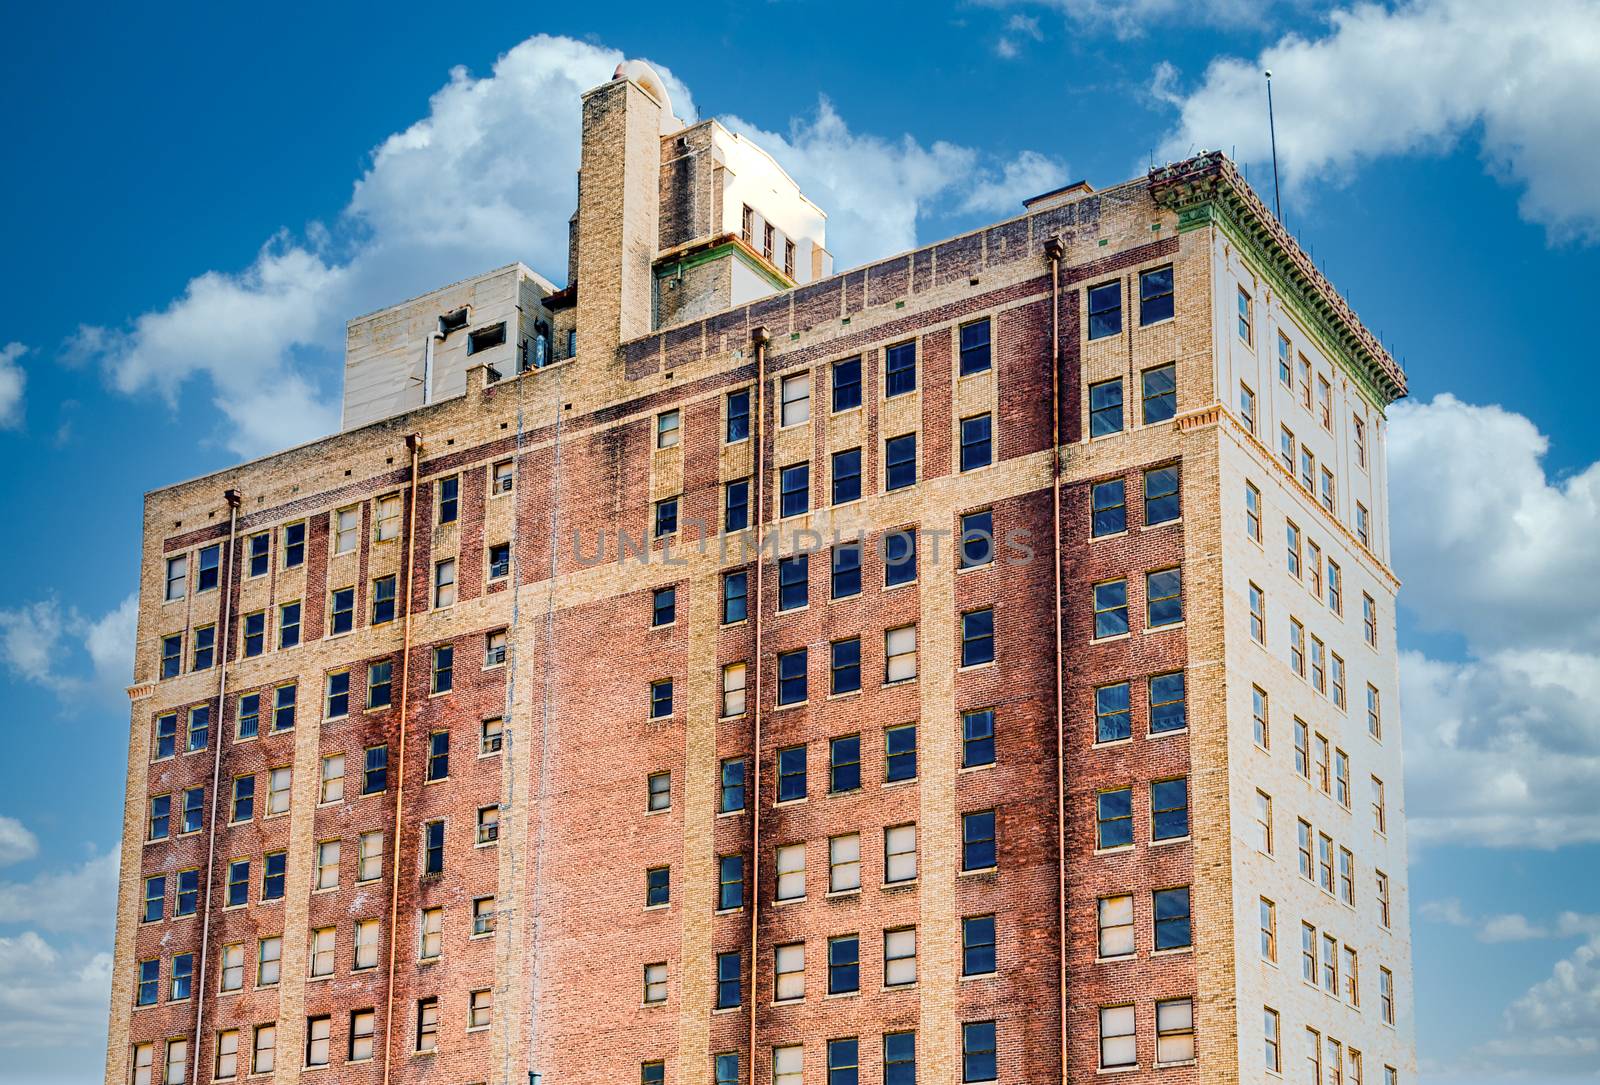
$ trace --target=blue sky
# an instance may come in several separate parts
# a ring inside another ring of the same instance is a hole
[[[520,258],[560,282],[575,184],[577,92],[606,77],[621,53],[668,69],[679,106],[727,118],[762,140],[830,214],[829,241],[841,268],[1012,213],[1022,197],[1077,177],[1105,186],[1200,146],[1234,151],[1258,186],[1267,176],[1262,66],[1274,69],[1286,220],[1409,369],[1413,399],[1395,411],[1391,445],[1396,563],[1400,574],[1418,1022],[1425,1080],[1435,1085],[1589,1078],[1600,1072],[1599,725],[1591,708],[1600,690],[1600,433],[1588,408],[1600,222],[1600,5],[1556,0],[1527,13],[1475,0],[1340,9],[1236,0],[1067,0],[944,4],[475,5],[469,17],[404,3],[305,7],[24,5],[8,15],[17,48],[0,73],[9,122],[0,191],[0,460],[0,515],[20,528],[0,537],[0,724],[9,740],[0,786],[0,1079],[17,1082],[87,1080],[99,1074],[127,725],[126,680],[143,492],[329,430],[336,419],[343,320],[447,281]]]

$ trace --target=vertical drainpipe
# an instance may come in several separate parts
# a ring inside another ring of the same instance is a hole
[[[756,543],[754,629],[752,695],[753,699],[752,784],[749,798],[752,812],[752,849],[750,870],[751,914],[749,944],[750,1004],[749,1027],[749,1074],[752,1082],[757,1054],[757,1000],[756,996],[759,918],[761,893],[759,885],[761,806],[762,678],[765,669],[762,657],[763,575],[764,562],[762,540],[765,512],[763,500],[765,473],[765,363],[770,334],[766,326],[759,326],[752,331],[755,355],[756,405],[754,429],[755,514],[754,537]]]
[[[406,435],[406,444],[410,454],[409,502],[406,552],[402,582],[405,591],[404,602],[403,632],[398,748],[394,769],[397,781],[395,797],[388,939],[389,943],[386,982],[386,1005],[384,1021],[384,1050],[382,1082],[386,1085],[390,1079],[393,1040],[396,1032],[393,1020],[399,890],[404,825],[405,765],[413,603],[413,587],[419,458],[423,443],[419,433]]]
[[[211,805],[205,871],[204,901],[199,949],[199,966],[195,996],[195,1020],[194,1037],[190,1052],[194,1069],[193,1080],[198,1080],[207,986],[208,945],[211,914],[211,900],[219,809],[220,768],[223,744],[222,723],[227,684],[227,655],[230,642],[231,593],[238,518],[241,496],[238,490],[229,488],[224,495],[229,507],[229,533],[224,557],[223,578],[218,626],[219,636],[216,646],[218,669],[217,709],[210,731],[210,740],[215,743],[211,779]]]
[[[1056,797],[1058,861],[1058,927],[1060,1004],[1060,1074],[1064,1081],[1067,1075],[1068,1035],[1068,941],[1066,891],[1067,883],[1065,817],[1065,776],[1063,650],[1062,606],[1063,598],[1061,538],[1061,433],[1060,264],[1065,251],[1060,236],[1053,236],[1046,242],[1045,251],[1050,262],[1052,311],[1051,334],[1051,413],[1052,525],[1055,717],[1057,745],[1056,756]]]

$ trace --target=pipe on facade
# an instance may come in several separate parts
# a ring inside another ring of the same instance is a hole
[[[423,444],[419,433],[412,432],[405,438],[410,457],[409,501],[406,552],[401,582],[405,590],[402,630],[402,658],[397,753],[393,768],[396,774],[396,790],[394,808],[388,941],[382,1082],[386,1085],[390,1080],[393,1038],[397,1030],[393,1027],[394,981],[397,957],[397,930],[405,790],[405,757],[408,722],[408,707],[414,586],[413,587],[419,466],[419,459]]]
[[[750,1080],[754,1080],[755,1064],[757,1056],[758,1002],[756,995],[759,919],[761,893],[759,883],[761,815],[762,695],[764,664],[762,656],[763,576],[764,562],[762,546],[765,517],[764,496],[765,466],[765,363],[770,334],[766,326],[757,326],[752,333],[755,356],[756,406],[753,425],[755,490],[754,540],[756,544],[753,639],[753,674],[751,682],[753,728],[751,789],[748,800],[752,811],[752,846],[749,884],[751,911],[749,943],[750,1007],[748,1055]]]
[[[195,1019],[194,1038],[191,1047],[195,1081],[200,1077],[200,1053],[203,1036],[209,954],[209,932],[219,809],[220,772],[223,746],[222,724],[227,684],[228,652],[231,641],[230,627],[233,577],[238,518],[242,497],[237,489],[229,488],[224,495],[229,507],[229,529],[223,567],[223,582],[220,597],[220,613],[217,624],[219,636],[216,646],[218,670],[217,705],[209,736],[214,745],[211,785],[210,820],[205,867],[205,876],[197,984],[195,991]]]
[[[1065,829],[1064,658],[1062,616],[1063,595],[1061,537],[1061,487],[1062,477],[1061,438],[1060,265],[1066,249],[1059,236],[1051,236],[1044,248],[1051,265],[1051,412],[1053,607],[1054,629],[1054,682],[1057,749],[1056,754],[1056,788],[1058,863],[1058,926],[1060,1005],[1060,1041],[1061,1077],[1066,1079],[1069,1035],[1068,1020],[1068,955],[1066,835]]]

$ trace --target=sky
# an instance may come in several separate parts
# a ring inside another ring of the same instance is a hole
[[[1412,397],[1391,409],[1392,548],[1398,573],[1418,1037],[1427,1085],[1594,1081],[1600,1070],[1600,623],[1600,435],[1588,408],[1600,250],[1600,0],[1449,0],[1331,7],[1304,0],[1078,0],[820,4],[796,0],[592,5],[473,4],[470,16],[419,4],[84,5],[14,5],[0,100],[9,119],[0,188],[0,517],[19,528],[1,535],[0,610],[0,1010],[0,1083],[95,1080],[103,1060],[143,492],[336,430],[345,319],[519,258],[560,283],[576,186],[578,97],[627,55],[661,68],[682,116],[717,116],[761,141],[829,214],[829,243],[840,269],[1019,212],[1022,198],[1077,178],[1105,187],[1204,147],[1230,151],[1271,197],[1263,68],[1272,69],[1284,220],[1408,370]]]

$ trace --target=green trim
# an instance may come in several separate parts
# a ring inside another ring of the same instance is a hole
[[[773,287],[780,290],[791,290],[795,284],[789,282],[758,260],[752,259],[746,250],[735,241],[727,241],[661,265],[657,268],[656,277],[658,281],[705,264],[713,262],[731,254],[736,257],[747,267],[759,274]]]

